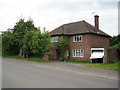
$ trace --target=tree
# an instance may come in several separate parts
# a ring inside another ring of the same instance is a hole
[[[116,49],[118,52],[118,58],[120,61],[120,55],[119,57],[120,51],[120,33],[119,35],[111,37],[110,38],[110,46],[108,48],[108,53],[109,53],[111,49]]]
[[[50,38],[50,34],[49,33],[45,31],[42,33],[41,32],[38,28],[38,31],[34,33],[34,34],[31,41],[31,47],[32,53],[33,53],[42,57],[42,56],[48,52],[51,47]]]
[[[3,45],[2,43],[4,50],[3,48],[3,53],[6,54],[10,54],[19,55],[25,57],[34,56],[38,56],[42,57],[43,55],[49,51],[51,43],[50,45],[50,34],[44,30],[44,31],[42,34],[40,29],[34,26],[33,22],[30,18],[29,20],[25,22],[24,19],[20,19],[13,28],[14,29],[10,29],[2,34],[3,40],[2,38],[3,42]]]
[[[112,46],[119,43],[120,41],[120,35],[118,35],[116,36],[110,37],[110,46]]]
[[[47,54],[47,51],[48,53],[51,47],[51,37],[49,33],[50,32],[48,32],[44,30],[43,34],[42,32],[41,45],[42,51],[42,55]]]
[[[2,35],[2,53],[11,55],[15,54],[15,56],[17,52],[18,54],[17,50],[18,52],[18,47],[16,43],[15,44],[16,41],[12,31],[10,30],[3,32]]]

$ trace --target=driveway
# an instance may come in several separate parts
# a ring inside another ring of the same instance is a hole
[[[2,81],[3,88],[117,88],[118,86],[118,82],[117,78],[118,76],[117,71],[108,70],[96,69],[84,68],[80,68],[79,65],[84,65],[82,64],[78,64],[63,62],[42,63],[36,62],[19,60],[6,58],[3,58],[2,64],[3,68],[3,76],[2,74],[3,83]]]

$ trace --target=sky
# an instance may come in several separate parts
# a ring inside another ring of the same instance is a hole
[[[42,31],[45,26],[46,30],[51,31],[60,26],[67,23],[80,21],[84,20],[89,23],[93,25],[94,25],[94,15],[99,15],[99,26],[100,30],[101,30],[112,36],[118,34],[118,1],[120,0],[106,0],[106,3],[105,0],[0,0],[0,31],[4,31],[8,29],[9,28],[13,28],[16,22],[17,22],[22,18],[26,20],[29,20],[29,18],[33,19],[33,21],[36,27],[40,27]]]

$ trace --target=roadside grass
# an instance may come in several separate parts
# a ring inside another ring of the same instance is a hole
[[[67,60],[67,62],[76,63],[90,63],[90,61],[86,61],[78,60]]]
[[[81,65],[78,67],[91,68],[100,69],[113,70],[119,71],[120,69],[120,61],[118,61],[111,63],[106,64],[100,63],[90,63],[90,61],[85,61],[71,60],[67,60],[67,62],[76,63],[89,63],[86,65]],[[46,63],[44,62],[49,63],[53,61],[51,60],[47,60],[41,59],[37,57],[23,58],[24,57],[14,56],[6,55],[2,55],[2,57],[11,58],[20,60],[33,61],[37,62],[41,62]]]
[[[120,69],[120,64],[119,66],[120,62],[119,60],[119,62],[109,63],[108,64],[96,63],[92,64],[92,63],[88,65],[83,65],[79,67],[91,68],[100,69],[113,70],[119,71]]]
[[[31,61],[40,62],[48,62],[46,63],[51,62],[53,62],[51,60],[47,60],[41,59],[37,57],[24,58],[19,56],[14,56],[6,55],[2,55],[2,57],[9,58],[11,58],[21,60]]]

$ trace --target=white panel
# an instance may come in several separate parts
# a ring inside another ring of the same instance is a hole
[[[104,54],[104,52],[98,52],[100,51],[96,52],[93,52],[91,55],[90,59],[92,59],[103,58]]]
[[[91,48],[91,50],[104,50],[104,48]]]

